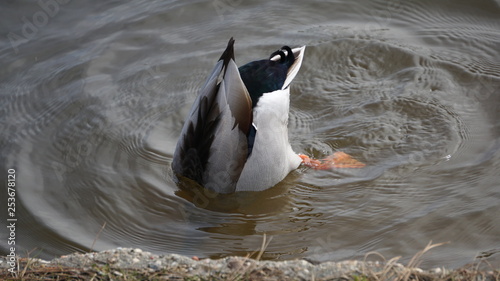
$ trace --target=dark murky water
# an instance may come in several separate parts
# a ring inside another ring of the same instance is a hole
[[[1,177],[6,184],[8,169],[16,169],[16,243],[18,255],[36,249],[30,254],[48,258],[75,251],[100,250],[116,247],[137,247],[158,253],[170,252],[205,257],[244,255],[259,249],[264,234],[273,238],[263,258],[278,259],[308,258],[319,261],[363,258],[367,252],[377,251],[389,258],[400,255],[406,260],[430,242],[452,242],[427,253],[424,264],[456,267],[472,261],[479,255],[491,255],[491,262],[499,261],[500,233],[500,3],[496,1],[338,1],[334,3],[319,1],[259,1],[252,4],[237,0],[183,1],[86,2],[45,0],[46,6],[30,1],[7,1],[1,7],[0,72],[0,143]],[[283,45],[307,46],[303,67],[292,85],[290,137],[294,150],[321,158],[335,151],[346,151],[367,164],[367,168],[325,171],[298,169],[277,186],[264,192],[216,196],[202,192],[191,194],[180,191],[172,179],[170,160],[185,117],[197,91],[232,35],[235,39],[237,64],[261,58]],[[7,191],[1,191],[0,229],[7,224]],[[0,254],[7,254],[8,231],[0,231]]]

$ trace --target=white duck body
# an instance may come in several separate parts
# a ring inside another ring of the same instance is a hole
[[[303,160],[294,153],[288,140],[288,120],[290,96],[289,85],[299,70],[302,60],[305,47],[292,49],[295,60],[286,73],[286,78],[281,89],[262,94],[258,99],[256,106],[252,108],[252,100],[234,61],[233,47],[232,37],[225,52],[221,57],[200,92],[185,123],[174,154],[172,169],[176,175],[190,178],[206,188],[222,193],[230,193],[240,191],[260,191],[270,188],[285,178],[289,172],[297,168]],[[249,135],[252,127],[256,129],[252,146]],[[282,53],[269,59],[275,61],[283,60]]]
[[[286,177],[291,171],[296,169],[300,164],[302,160],[293,150],[289,142],[288,137],[289,104],[290,98],[289,87],[285,89],[264,94],[259,100],[258,104],[253,110],[253,124],[257,131],[253,149],[251,154],[248,158],[236,186],[236,191],[255,191],[264,190],[275,185]]]

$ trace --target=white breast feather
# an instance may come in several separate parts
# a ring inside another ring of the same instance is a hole
[[[291,171],[295,169],[300,165],[301,161],[300,157],[292,150],[288,140],[289,89],[280,90],[264,94],[259,100],[258,104],[253,111],[253,122],[257,130],[256,136],[252,153],[248,159],[243,170],[236,187],[236,191],[258,191],[267,189],[283,179]]]

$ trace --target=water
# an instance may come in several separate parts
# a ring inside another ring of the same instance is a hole
[[[499,264],[500,201],[500,3],[496,1],[308,1],[245,2],[232,0],[192,1],[76,2],[47,0],[44,6],[31,1],[7,1],[1,9],[0,74],[0,157],[2,182],[6,183],[8,169],[16,170],[16,253],[47,258],[78,251],[101,250],[117,247],[137,247],[157,253],[175,253],[215,258],[231,255],[245,255],[259,249],[264,235],[271,241],[263,258],[276,260],[306,258],[314,261],[360,259],[373,250],[389,258],[401,255],[406,262],[429,242],[451,242],[426,254],[422,266],[457,267],[473,261],[478,256],[489,256],[489,262]],[[232,35],[235,39],[237,65],[265,57],[283,45],[307,46],[303,66],[291,88],[290,140],[294,150],[319,158],[341,150],[368,164],[366,168],[316,171],[301,167],[270,191],[219,196],[200,190],[184,192],[174,182],[170,165],[180,129],[198,90]],[[0,228],[7,224],[7,192],[1,192]],[[8,254],[8,232],[0,232],[0,254]]]

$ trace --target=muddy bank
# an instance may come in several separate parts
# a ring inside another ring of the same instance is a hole
[[[473,267],[450,270],[437,267],[430,270],[424,270],[417,268],[410,268],[390,260],[386,263],[355,261],[329,262],[314,264],[304,260],[278,261],[263,261],[242,257],[230,257],[216,260],[182,256],[177,254],[157,255],[137,249],[125,248],[120,248],[106,251],[82,254],[78,253],[60,257],[49,261],[37,259],[20,258],[14,265],[9,262],[9,257],[0,257],[1,279],[25,280],[55,278],[67,278],[81,280],[197,280],[408,280],[412,279],[425,280],[500,280],[500,268],[491,268],[491,270],[480,271]]]

